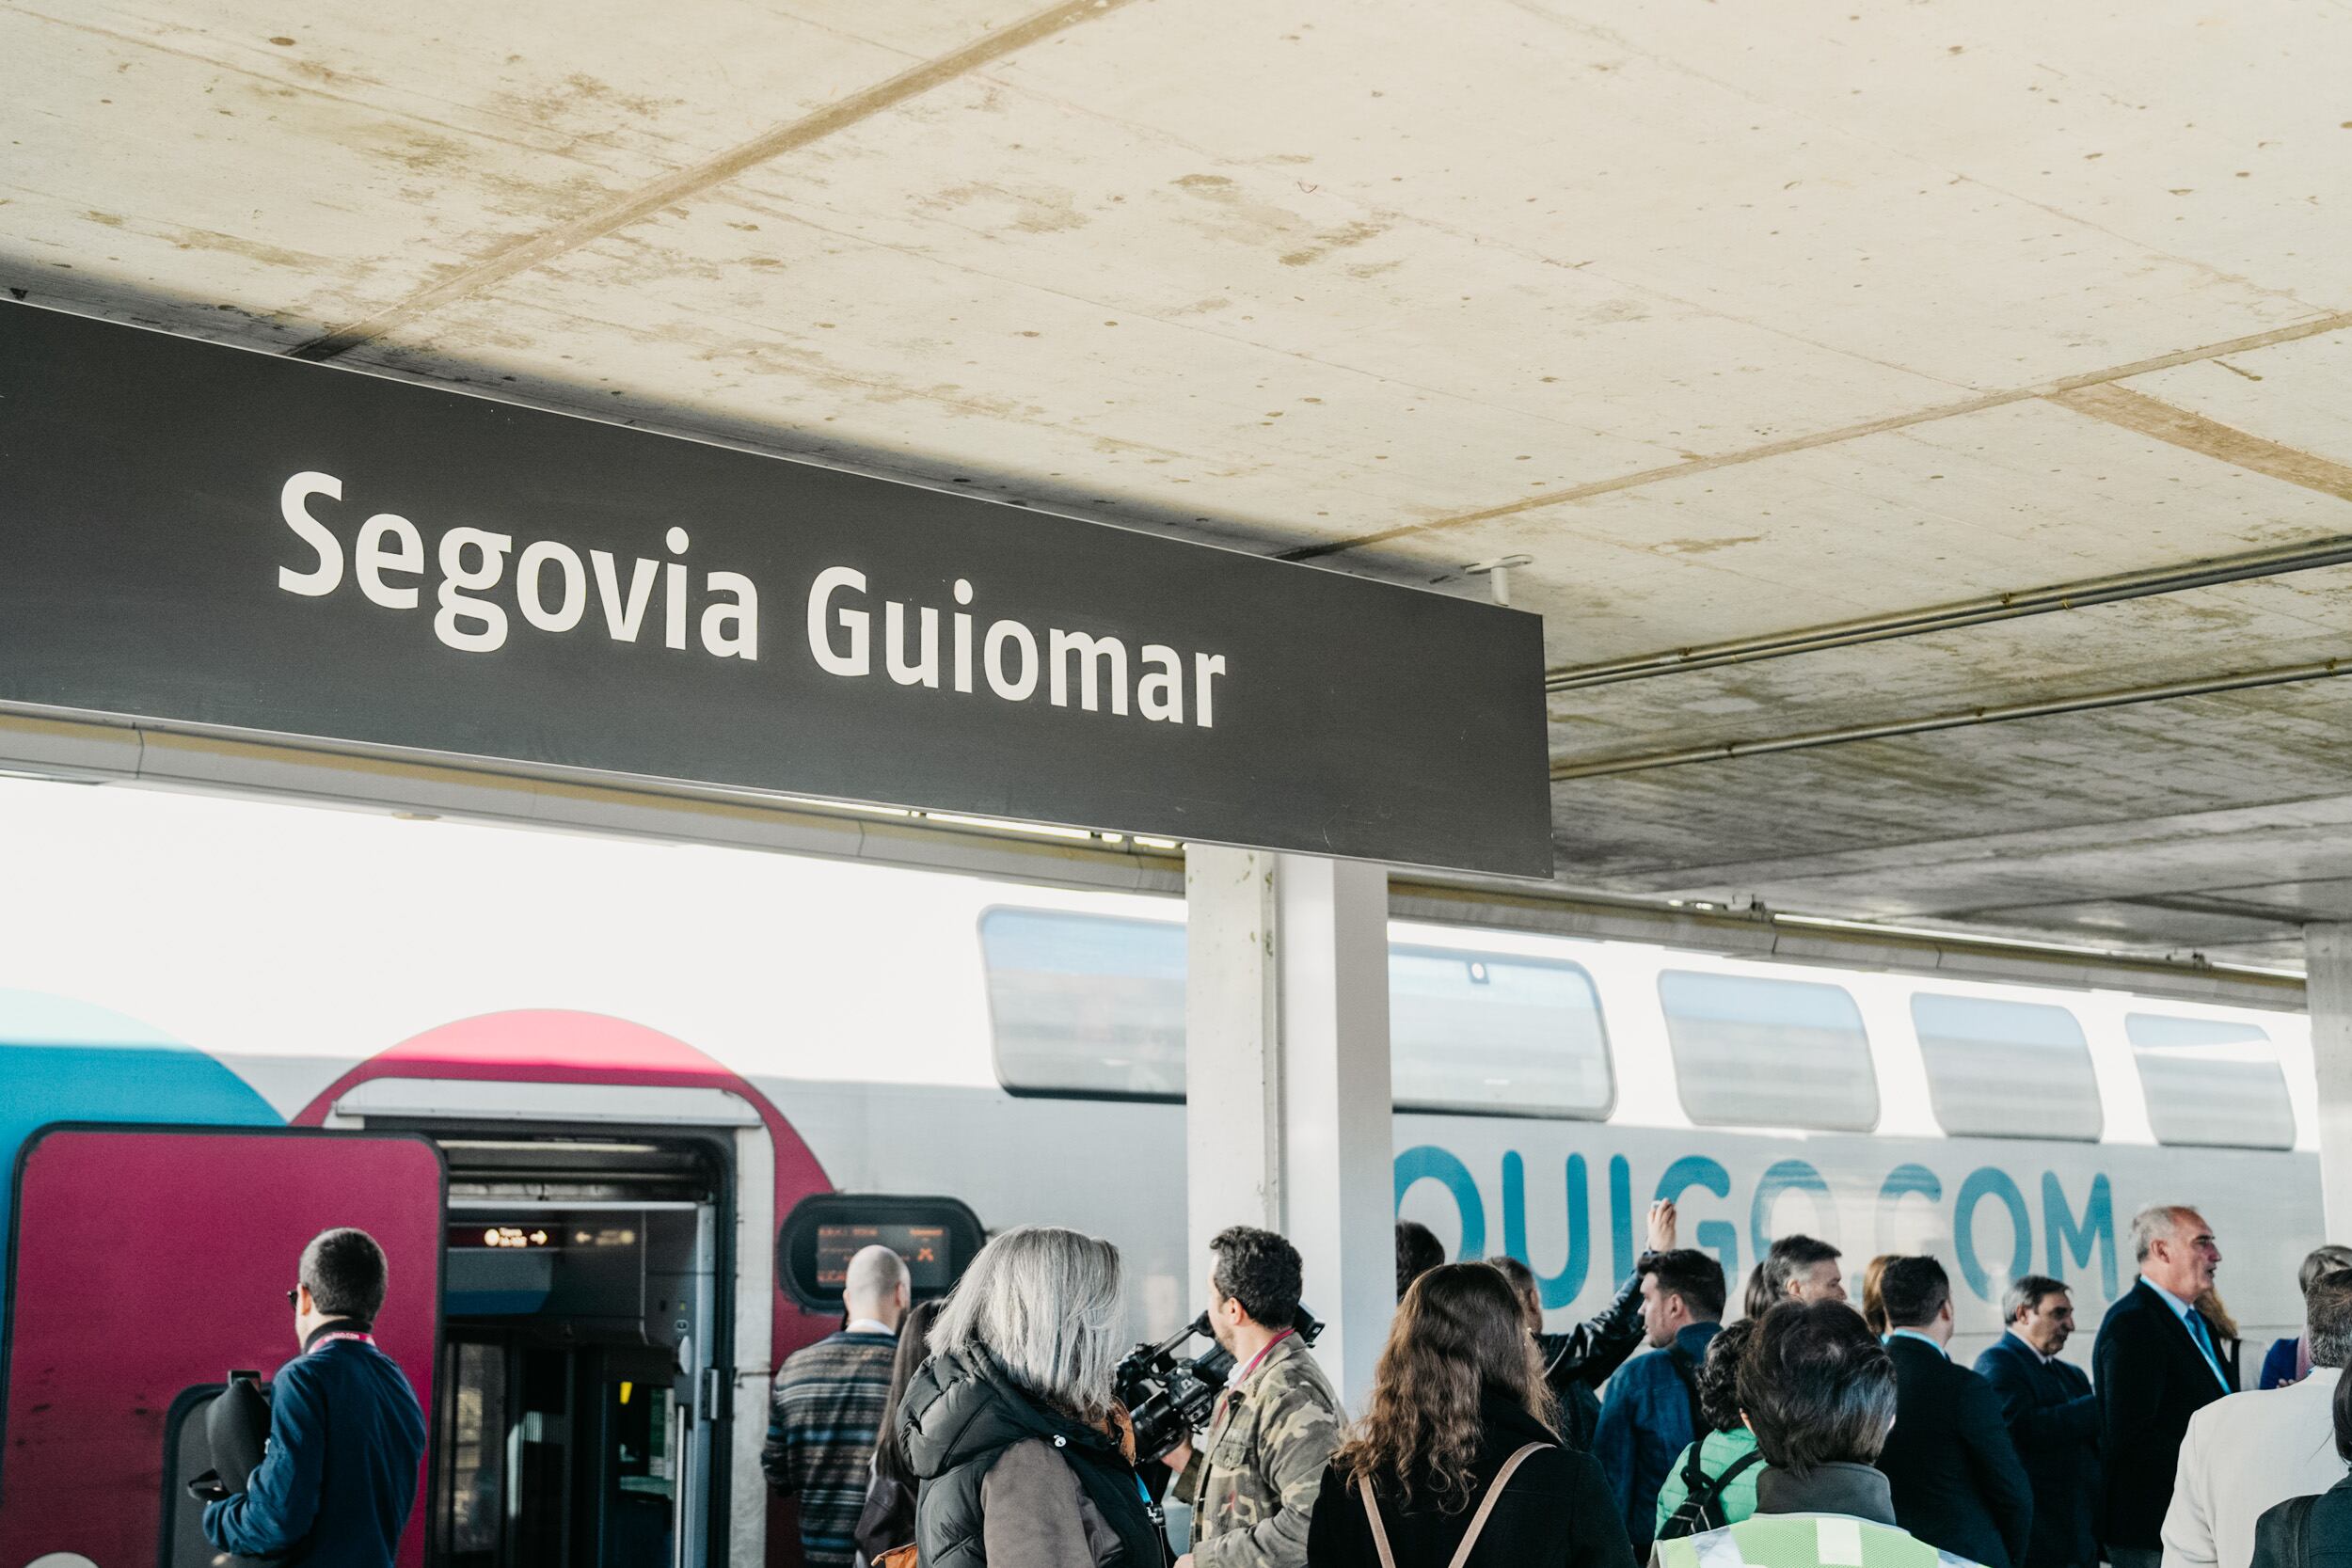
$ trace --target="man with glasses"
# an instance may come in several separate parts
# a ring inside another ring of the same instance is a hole
[[[206,1539],[223,1553],[250,1558],[283,1558],[299,1550],[304,1568],[391,1568],[416,1495],[427,1429],[419,1401],[398,1364],[376,1348],[371,1328],[388,1294],[389,1265],[381,1246],[363,1230],[346,1228],[325,1231],[305,1247],[298,1265],[298,1284],[287,1292],[302,1354],[280,1369],[273,1382],[268,1449],[244,1492],[211,1499],[202,1516]]]

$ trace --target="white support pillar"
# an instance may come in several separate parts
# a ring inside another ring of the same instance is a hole
[[[2352,1237],[2352,922],[2306,925],[2307,1000],[2317,1084],[2321,1169],[2326,1236],[2332,1241]]]
[[[1232,1223],[1263,1226],[1290,1236],[1305,1259],[1305,1301],[1328,1325],[1317,1350],[1352,1411],[1360,1411],[1393,1307],[1393,1190],[1387,967],[1387,875],[1382,867],[1323,859],[1194,846],[1187,848],[1187,1228],[1196,1276],[1205,1291],[1211,1236]]]

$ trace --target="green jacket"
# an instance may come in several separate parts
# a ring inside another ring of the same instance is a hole
[[[1721,1476],[1728,1466],[1757,1448],[1754,1434],[1744,1427],[1729,1432],[1708,1433],[1700,1442],[1700,1468],[1710,1479]],[[1756,1513],[1756,1478],[1763,1465],[1758,1462],[1740,1472],[1718,1495],[1714,1512],[1724,1525],[1737,1524]],[[1688,1495],[1685,1478],[1692,1453],[1688,1447],[1675,1460],[1658,1497],[1656,1520],[1661,1530]]]
[[[1173,1490],[1193,1508],[1190,1540],[1197,1568],[1304,1568],[1309,1524],[1326,1467],[1341,1438],[1344,1418],[1337,1395],[1308,1346],[1295,1336],[1279,1341],[1221,1403]]]

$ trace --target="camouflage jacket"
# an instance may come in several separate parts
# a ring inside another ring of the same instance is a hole
[[[1343,1416],[1338,1397],[1306,1343],[1293,1336],[1280,1340],[1222,1402],[1175,1486],[1176,1496],[1193,1506],[1191,1540],[1197,1568],[1304,1568],[1310,1520],[1327,1464],[1341,1438]]]

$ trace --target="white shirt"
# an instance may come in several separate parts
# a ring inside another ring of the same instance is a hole
[[[2047,1366],[2055,1357],[2042,1351],[2012,1326],[2007,1331],[2010,1338],[2014,1338],[2038,1359],[2039,1363]]]
[[[867,1318],[850,1319],[843,1332],[853,1334],[866,1334],[895,1338],[895,1330],[879,1321]]]
[[[2232,1394],[2193,1414],[2181,1448],[2173,1494],[2162,1528],[2163,1568],[2248,1568],[2253,1558],[2257,1520],[2265,1510],[2291,1497],[2325,1492],[2345,1477],[2346,1467],[2333,1446],[2332,1402],[2341,1370],[2315,1367],[2308,1379],[2282,1389]]]

